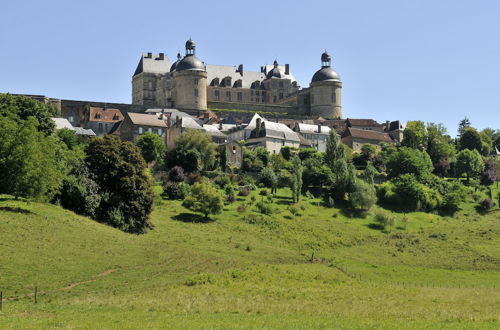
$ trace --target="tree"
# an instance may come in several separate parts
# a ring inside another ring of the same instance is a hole
[[[427,144],[427,134],[425,124],[421,121],[409,121],[404,131],[403,140],[401,144],[403,146],[421,150],[426,148]]]
[[[36,129],[41,132],[42,132],[47,136],[54,132],[55,124],[51,118],[58,116],[58,111],[53,105],[40,102],[24,96],[16,96],[8,94],[0,94],[0,117],[8,117],[19,122],[24,121],[31,117],[36,118]]]
[[[43,200],[50,200],[57,192],[66,173],[64,164],[60,164],[58,158],[58,151],[61,147],[56,136],[47,136],[44,131],[38,130],[39,124],[35,117],[28,117],[24,120],[10,116],[0,116],[0,193],[11,194],[17,197],[33,198]]]
[[[147,132],[144,134],[139,136],[136,142],[137,147],[138,146],[145,161],[148,163],[156,162],[158,164],[163,164],[166,151],[166,146],[164,140],[158,135],[151,132]]]
[[[459,122],[458,128],[458,132],[459,138],[462,135],[465,130],[466,129],[471,127],[471,123],[469,119],[466,116],[464,119]]]
[[[215,167],[217,154],[217,146],[212,140],[210,136],[203,131],[194,129],[188,129],[179,136],[176,141],[176,145],[175,149],[168,153],[167,156],[166,162],[169,167],[172,167],[176,165],[180,166],[188,172],[195,172],[201,170],[211,170]]]
[[[259,175],[259,181],[263,184],[268,188],[271,188],[271,193],[275,193],[277,189],[278,179],[275,173],[272,168],[268,167],[264,167],[266,168],[263,168]]]
[[[296,203],[300,201],[300,197],[302,188],[303,181],[302,180],[303,168],[299,157],[298,156],[294,156],[291,161],[291,181],[292,199],[294,203]]]
[[[455,150],[451,138],[447,135],[447,130],[442,124],[428,123],[427,126],[427,150],[426,150],[430,157],[434,168],[434,173],[443,176],[447,175],[447,174],[450,169],[450,165],[455,156]]]
[[[480,180],[481,184],[487,186],[491,185],[496,181],[497,181],[500,175],[500,167],[498,163],[497,163],[492,159],[488,159],[485,163],[484,169],[482,173],[481,174]]]
[[[333,174],[334,179],[334,183],[330,190],[337,202],[344,201],[345,199],[345,194],[350,192],[353,188],[355,180],[355,170],[353,165],[347,162],[344,145],[341,143],[340,139],[335,130],[331,130],[327,142],[325,154],[325,162],[327,166],[329,166]]]
[[[456,167],[457,175],[461,175],[465,173],[467,176],[467,181],[468,183],[471,177],[476,177],[483,171],[484,167],[484,162],[482,157],[476,149],[472,150],[468,149],[464,149],[458,153]]]
[[[219,150],[219,165],[222,171],[225,173],[228,167],[228,158],[227,149],[223,145]]]
[[[98,220],[127,232],[136,233],[144,233],[147,228],[152,228],[149,219],[153,204],[153,194],[150,175],[146,168],[146,164],[138,148],[130,142],[122,141],[116,136],[107,135],[101,138],[93,138],[85,150],[87,155],[85,160],[89,169],[100,188],[102,199],[96,213]]]
[[[357,180],[351,193],[349,193],[349,201],[352,208],[359,211],[367,211],[377,202],[376,193],[374,186],[361,180]]]
[[[431,174],[433,167],[430,157],[426,152],[406,147],[401,147],[399,150],[391,154],[387,162],[388,177],[393,178],[401,175],[410,173],[415,175],[420,181]]]
[[[211,214],[218,214],[222,212],[224,205],[224,198],[216,189],[207,178],[203,178],[201,182],[195,183],[192,187],[190,195],[185,199],[182,205],[190,210],[195,212],[202,213],[207,220],[210,213]]]
[[[371,162],[369,162],[366,167],[363,173],[363,178],[368,184],[373,185],[374,183],[374,178],[377,173],[377,171],[375,167],[373,166]]]
[[[459,149],[462,150],[466,149],[473,150],[477,150],[481,152],[483,148],[483,142],[482,142],[480,134],[474,128],[470,127],[464,129],[460,137],[459,142]]]

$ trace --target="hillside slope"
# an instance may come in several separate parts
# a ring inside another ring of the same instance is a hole
[[[202,219],[180,206],[180,202],[158,201],[151,218],[156,228],[144,236],[126,234],[52,205],[14,201],[5,195],[0,201],[0,289],[4,294],[4,307],[0,315],[0,328],[38,328],[42,327],[113,328],[333,328],[396,328],[495,328],[499,326],[500,294],[500,210],[479,217],[469,206],[454,218],[422,213],[409,214],[406,230],[401,222],[388,234],[372,228],[372,218],[349,218],[339,210],[317,206],[319,201],[305,198],[299,205],[299,216],[288,211],[289,193],[281,190],[275,201],[279,206],[271,216],[259,216],[251,205],[243,214],[236,210],[243,200],[232,204],[213,222],[195,222]],[[35,285],[40,292],[36,306],[32,295]],[[256,199],[264,198],[253,192]],[[404,216],[396,213],[399,220]]]

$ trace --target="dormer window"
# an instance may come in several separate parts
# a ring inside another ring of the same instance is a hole
[[[233,88],[242,88],[242,80],[240,79],[238,80],[236,80],[233,86]]]
[[[114,120],[119,120],[119,116],[116,114],[114,114],[113,119]]]
[[[95,119],[100,119],[101,118],[101,114],[100,113],[96,113],[95,115]]]
[[[225,87],[229,87],[233,86],[231,84],[231,77],[226,77],[225,79],[224,77],[223,84],[221,84]]]

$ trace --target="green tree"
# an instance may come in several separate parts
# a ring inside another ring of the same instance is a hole
[[[224,198],[211,183],[207,178],[203,178],[201,182],[195,183],[192,187],[190,195],[185,199],[182,205],[187,208],[195,212],[202,213],[207,220],[210,213],[211,214],[218,214],[222,212],[224,205]]]
[[[482,157],[476,149],[472,150],[468,149],[463,149],[465,150],[460,151],[457,156],[456,169],[458,175],[466,174],[467,178],[467,182],[469,182],[470,178],[474,178],[480,175],[484,168],[484,162]]]
[[[93,138],[86,149],[86,163],[101,191],[102,199],[96,212],[98,220],[127,232],[136,233],[144,233],[147,228],[152,228],[149,219],[153,204],[152,180],[146,168],[146,164],[138,148],[130,142],[122,141],[116,136],[107,135],[101,138]]]
[[[296,203],[300,201],[300,197],[302,188],[303,180],[302,182],[303,167],[301,163],[300,159],[298,156],[294,156],[291,161],[291,182],[292,198],[294,203]]]
[[[368,211],[375,204],[377,200],[376,193],[374,186],[366,182],[361,180],[357,180],[354,185],[353,191],[349,193],[349,200],[350,206],[354,209],[358,211]]]
[[[447,130],[442,124],[428,123],[427,126],[427,141],[428,139],[427,151],[434,167],[434,173],[443,176],[447,175],[448,171],[450,170],[450,166],[455,156],[455,149],[450,138],[447,134]]]
[[[459,122],[458,128],[458,132],[459,138],[462,135],[465,130],[466,129],[471,127],[471,123],[469,119],[466,116],[464,119]]]
[[[353,165],[347,161],[344,145],[341,143],[340,139],[335,130],[331,130],[329,136],[326,147],[325,156],[325,162],[327,166],[329,166],[333,174],[334,179],[334,183],[331,188],[331,192],[337,202],[344,201],[346,193],[349,193],[353,188],[355,180],[355,170]]]
[[[369,162],[366,167],[363,173],[363,178],[368,184],[373,185],[374,185],[374,178],[377,173],[377,171],[375,167],[373,166],[371,162]]]
[[[273,169],[269,167],[264,167],[266,168],[263,168],[259,175],[259,181],[263,184],[268,188],[271,188],[271,193],[275,193],[277,189],[278,180],[277,176],[273,170]]]
[[[145,161],[148,163],[156,162],[158,164],[163,164],[166,151],[166,145],[163,138],[158,135],[151,132],[147,132],[144,134],[139,136],[136,142],[137,147],[138,146]]]
[[[426,148],[427,144],[427,134],[425,124],[421,121],[409,121],[404,131],[403,140],[401,144],[403,146],[421,150]]]
[[[401,175],[410,173],[415,175],[420,180],[424,179],[430,175],[433,170],[433,166],[430,157],[426,152],[406,147],[401,147],[399,150],[391,154],[388,159],[386,164],[389,178],[393,178]]]
[[[57,161],[57,152],[61,147],[57,138],[53,136],[46,136],[45,132],[38,130],[40,123],[33,117],[28,117],[24,120],[15,120],[12,116],[6,117],[0,116],[0,193],[11,194],[17,197],[33,198],[41,200],[49,200],[56,194],[66,173],[64,171],[65,167]]]
[[[22,121],[26,120],[30,117],[34,117],[36,120],[36,126],[37,130],[43,132],[47,136],[54,132],[55,124],[51,118],[58,116],[58,112],[53,105],[40,102],[24,96],[16,96],[8,94],[0,94],[0,117],[9,117],[17,121]]]
[[[217,155],[217,147],[208,134],[201,130],[189,129],[179,136],[176,141],[176,145],[175,149],[168,153],[167,156],[166,162],[169,167],[180,166],[185,170],[189,172],[194,172],[200,170],[211,170],[215,167]]]
[[[464,129],[460,137],[459,142],[459,149],[462,150],[466,149],[473,150],[478,150],[480,153],[483,149],[483,142],[482,142],[480,134],[474,128],[470,127]]]

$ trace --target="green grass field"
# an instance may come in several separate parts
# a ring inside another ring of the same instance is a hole
[[[398,328],[483,329],[500,327],[500,211],[497,207],[486,215],[478,215],[470,203],[454,217],[442,217],[435,214],[411,213],[405,229],[401,220],[404,214],[396,214],[398,222],[388,234],[372,228],[372,214],[362,218],[350,218],[338,209],[318,206],[319,200],[303,198],[298,207],[300,215],[293,216],[288,209],[290,191],[280,190],[274,200],[275,210],[271,216],[259,216],[251,204],[243,214],[236,210],[243,202],[241,197],[210,222],[202,222],[200,217],[183,208],[178,201],[157,201],[151,218],[156,229],[139,236],[124,233],[53,205],[15,201],[7,196],[0,197],[0,290],[4,294],[3,309],[0,313],[0,328],[28,329],[49,328],[108,328],[119,329],[152,328],[257,329],[266,328],[299,329],[368,328],[377,329]],[[38,304],[34,304],[33,290],[38,286]],[[256,199],[266,198],[252,192]]]

